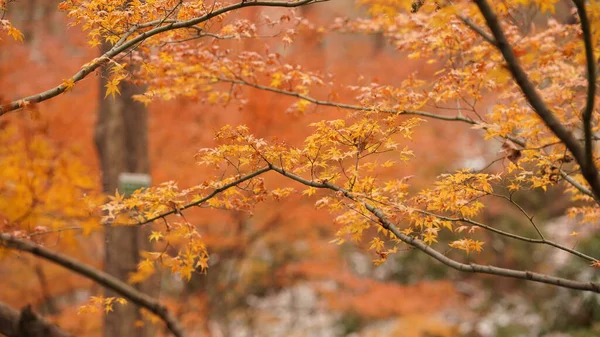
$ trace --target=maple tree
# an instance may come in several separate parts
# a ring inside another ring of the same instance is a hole
[[[337,228],[331,238],[335,244],[367,242],[363,249],[371,252],[378,266],[400,251],[413,248],[456,270],[540,282],[571,289],[600,292],[600,283],[558,277],[547,273],[473,263],[486,247],[485,232],[537,246],[547,246],[585,260],[591,268],[600,266],[598,259],[568,242],[555,241],[517,200],[519,194],[529,190],[547,191],[560,186],[573,202],[565,213],[583,225],[597,222],[600,191],[595,144],[597,140],[596,91],[596,59],[598,3],[573,0],[573,11],[563,19],[556,16],[558,0],[454,1],[361,0],[357,3],[368,11],[367,17],[336,20],[326,27],[318,27],[291,12],[276,12],[277,20],[266,17],[260,25],[230,13],[245,7],[288,7],[315,6],[323,0],[212,2],[162,0],[150,1],[65,1],[58,5],[76,25],[81,25],[92,47],[108,41],[113,46],[101,56],[83,65],[80,71],[49,90],[10,101],[0,107],[0,116],[16,110],[36,109],[36,104],[76,89],[84,78],[103,66],[110,70],[104,97],[119,96],[122,81],[147,84],[147,91],[133,98],[146,105],[182,97],[201,99],[211,105],[245,104],[249,93],[267,93],[290,99],[287,114],[313,116],[316,108],[336,110],[337,117],[308,123],[308,133],[303,141],[277,134],[254,135],[252,127],[225,125],[215,135],[216,146],[199,149],[195,161],[213,172],[213,177],[181,190],[173,181],[138,191],[128,198],[117,192],[110,202],[97,207],[107,214],[99,222],[113,226],[141,226],[154,223],[149,240],[156,243],[155,250],[148,251],[129,281],[138,283],[163,268],[189,281],[195,273],[210,273],[207,237],[186,215],[192,208],[224,209],[236,213],[251,213],[264,202],[309,199],[319,211],[332,214]],[[415,73],[387,85],[359,78],[343,84],[336,74],[326,74],[281,53],[239,47],[240,41],[264,38],[279,39],[288,49],[304,34],[314,37],[329,34],[380,34],[398,50],[435,68],[428,78]],[[46,219],[34,217],[39,202],[34,195],[47,195],[61,203],[46,203],[65,213],[90,212],[73,200],[55,198],[65,192],[39,191],[48,179],[40,176],[56,169],[33,167],[34,178],[14,177],[24,173],[22,155],[48,145],[36,140],[33,147],[15,141],[3,159],[13,163],[0,173],[9,181],[30,181],[8,197],[20,196],[1,214],[8,219],[0,238],[4,247],[29,252],[85,276],[160,317],[175,336],[184,335],[183,328],[166,306],[105,274],[31,240],[46,227],[21,232],[19,213],[27,213],[29,223],[45,226]],[[412,148],[411,138],[428,127],[429,120],[465,124],[503,154],[484,167],[462,167],[440,175],[429,185],[414,182],[420,156]],[[538,237],[530,237],[478,219],[484,209],[499,200],[504,200],[522,216],[524,225],[532,228]],[[516,18],[524,6],[534,7],[547,17],[542,25]],[[18,41],[23,36],[8,20],[2,20],[2,31]],[[98,304],[107,310],[122,298],[95,298],[86,311]],[[90,186],[71,178],[60,185],[75,188]],[[78,167],[71,164],[51,179],[59,179]],[[83,230],[92,231],[98,224],[92,219]],[[45,149],[34,156],[59,156]],[[66,226],[60,222],[49,225],[54,229]],[[491,107],[484,112],[480,107],[484,103]],[[32,193],[25,199],[18,193]],[[7,0],[0,5],[6,12]],[[354,102],[347,101],[350,92]]]

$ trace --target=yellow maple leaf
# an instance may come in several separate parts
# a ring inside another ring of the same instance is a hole
[[[369,250],[373,250],[380,251],[383,249],[384,245],[384,241],[383,241],[377,237],[375,237],[371,240]]]
[[[436,235],[433,233],[430,232],[425,234],[424,235],[423,241],[427,244],[430,245],[433,243],[437,243]]]
[[[270,85],[271,86],[276,88],[280,87],[284,79],[284,74],[280,72],[276,72],[272,75],[272,79]]]
[[[60,84],[65,87],[65,92],[67,92],[71,90],[74,86],[75,83],[74,78],[69,78],[71,79],[63,79],[63,82]]]
[[[205,256],[201,256],[198,260],[195,267],[201,269],[201,271],[205,273],[208,268],[208,256],[204,255]]]
[[[310,187],[308,188],[301,193],[304,195],[311,196],[316,193],[316,188],[312,187]]]
[[[9,26],[7,33],[9,35],[15,40],[21,42],[23,41],[23,35],[19,30],[12,26]]]
[[[190,265],[186,265],[182,267],[178,270],[178,271],[182,279],[185,279],[189,281],[191,278],[192,274],[195,270],[194,266]]]
[[[111,43],[111,45],[114,45],[120,38],[120,37],[115,35],[111,35],[106,37],[105,36],[105,41]]]
[[[120,194],[118,190],[119,189],[115,189],[115,195],[113,196],[108,196],[109,199],[114,203],[119,203],[123,201],[124,199],[124,194]]]
[[[112,94],[113,98],[115,97],[115,93],[120,95],[121,94],[119,89],[118,86],[120,82],[120,79],[116,78],[108,82],[105,86],[107,89],[105,96],[105,98]]]
[[[158,241],[163,238],[163,234],[159,232],[153,231],[149,237],[149,241],[152,242],[153,240]]]

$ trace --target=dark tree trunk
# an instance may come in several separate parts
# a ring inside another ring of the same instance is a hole
[[[139,93],[143,90],[130,83],[121,83],[120,88],[121,96],[104,98],[105,86],[109,77],[109,70],[105,67],[102,71],[100,82],[100,93],[99,112],[95,132],[95,140],[101,166],[103,190],[107,193],[114,194],[119,184],[118,179],[121,172],[149,173],[147,122],[147,111],[145,107],[132,99],[132,95]],[[134,271],[140,258],[139,254],[140,250],[148,249],[148,241],[141,228],[134,226],[112,226],[106,228],[105,257],[105,271],[118,278],[126,281],[130,273]],[[114,311],[105,316],[105,323],[104,336],[109,337],[117,336],[140,337],[145,337],[153,335],[151,328],[146,324],[142,327],[136,327],[136,323],[142,319],[137,307],[131,304],[114,306]],[[157,279],[151,279],[137,287],[152,297],[158,296],[159,285]],[[113,292],[107,291],[105,295],[109,297],[116,296]],[[103,46],[103,51],[107,50],[108,46]]]

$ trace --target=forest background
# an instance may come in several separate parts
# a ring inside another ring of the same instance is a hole
[[[297,187],[285,178],[273,176],[260,182],[269,188],[284,187],[260,204],[230,204],[216,197],[208,206],[179,211],[180,204],[162,205],[174,211],[170,218],[194,225],[208,258],[191,270],[148,267],[128,270],[133,285],[145,281],[188,332],[188,336],[349,336],[593,336],[600,332],[598,297],[594,294],[526,281],[455,271],[406,245],[387,252],[377,240],[365,239],[337,244],[340,217],[315,208],[315,201],[327,194],[303,188],[287,196],[286,187]],[[102,161],[98,155],[98,117],[104,103],[119,100],[126,92],[111,86],[109,72],[95,72],[80,82],[70,83],[69,76],[100,55],[102,40],[95,41],[58,8],[60,1],[4,1],[4,16],[22,35],[8,29],[0,41],[0,100],[4,103],[65,83],[70,90],[54,98],[1,116],[0,232],[31,241],[102,270],[105,260],[105,240],[101,208],[108,190],[113,202],[123,201],[103,179]],[[497,174],[518,163],[522,149],[496,134],[482,136],[481,130],[452,118],[497,113],[493,106],[503,93],[484,89],[475,101],[437,88],[445,82],[436,82],[442,65],[419,56],[419,46],[405,47],[379,19],[387,1],[333,1],[292,9],[252,7],[235,11],[205,30],[216,33],[202,37],[202,43],[217,54],[237,56],[249,51],[274,57],[276,65],[291,64],[318,93],[318,81],[325,82],[320,97],[327,101],[368,103],[403,93],[386,93],[386,85],[422,87],[422,81],[432,80],[431,91],[446,101],[429,100],[423,108],[451,120],[426,119],[405,126],[410,134],[400,145],[407,160],[400,165],[378,168],[378,177],[401,177],[412,193],[433,187],[436,179],[465,168]],[[344,107],[315,104],[279,92],[296,79],[291,68],[268,74],[267,88],[229,81],[194,96],[177,90],[160,92],[161,97],[147,103],[148,168],[154,185],[175,193],[214,178],[214,168],[197,164],[199,149],[219,146],[224,125],[243,125],[258,138],[298,146],[315,131],[309,124],[348,116]],[[25,317],[24,305],[74,336],[102,336],[104,315],[114,315],[125,306],[138,311],[134,303],[105,295],[103,287],[62,267],[28,254],[3,249],[0,270],[0,323]],[[488,192],[485,207],[476,211],[479,222],[532,238],[538,229],[551,234],[553,240],[591,256],[599,256],[593,212],[577,211],[590,200],[573,198],[568,183],[554,175],[555,166],[539,167],[530,171],[544,179],[503,199]],[[466,226],[460,230],[475,234],[474,246],[458,248],[450,236],[435,236],[445,255],[451,248],[466,250],[465,261],[519,270],[531,270],[586,282],[597,281],[597,272],[578,256]],[[574,18],[571,1],[538,1],[513,9],[514,21],[532,41],[553,33]],[[138,228],[154,246],[150,248],[175,257],[186,244],[155,230],[160,221]],[[128,322],[140,335],[169,335],[160,319],[144,311]],[[146,83],[153,90],[176,87],[157,74]],[[121,58],[118,64],[135,63],[144,57],[133,54]],[[439,11],[433,1],[418,10],[431,15]],[[497,82],[508,76],[498,70],[488,70]],[[154,60],[157,68],[172,61],[165,55]],[[116,247],[117,257],[129,254],[129,246]],[[459,73],[451,83],[461,83]],[[252,56],[240,61],[252,64]]]

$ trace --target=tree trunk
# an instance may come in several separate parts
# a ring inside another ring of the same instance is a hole
[[[103,190],[107,193],[114,194],[119,185],[118,178],[121,172],[148,173],[149,169],[147,131],[147,112],[145,107],[132,99],[132,95],[140,93],[141,89],[130,83],[121,83],[120,88],[121,96],[104,98],[105,86],[109,77],[109,70],[105,66],[101,72],[100,85],[100,95],[99,112],[95,132],[95,140],[101,165]],[[148,249],[148,241],[141,228],[136,226],[110,226],[106,228],[105,253],[105,271],[118,278],[126,281],[130,273],[135,271],[139,258],[140,250]],[[140,337],[145,337],[153,335],[152,329],[146,324],[141,328],[137,323],[142,319],[137,307],[132,304],[122,305],[116,304],[113,311],[105,316],[104,336],[109,337],[117,336]],[[158,296],[159,283],[158,279],[150,279],[136,288],[154,297]],[[115,296],[114,292],[106,291],[105,296],[110,297]],[[108,46],[103,46],[103,52],[107,50]]]

